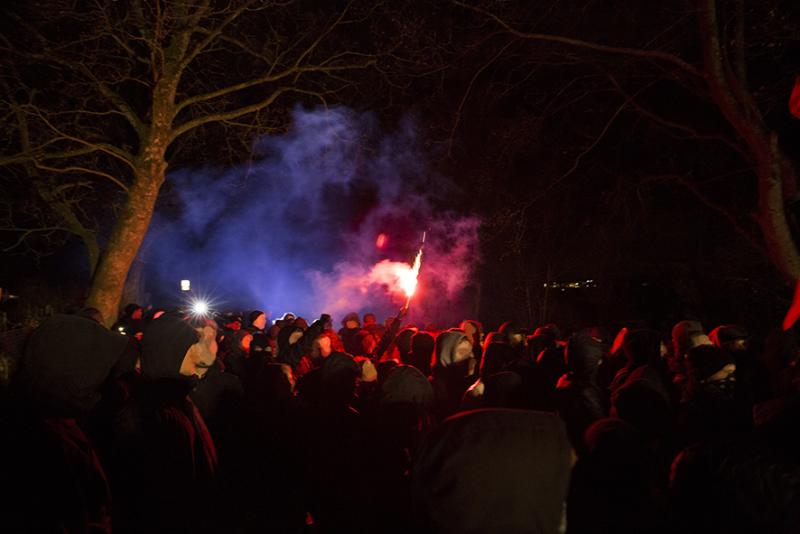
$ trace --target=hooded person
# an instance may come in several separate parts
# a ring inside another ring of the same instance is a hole
[[[435,411],[437,418],[441,420],[458,411],[463,394],[474,380],[473,376],[475,363],[472,351],[472,345],[464,332],[457,329],[452,329],[441,333],[436,337],[434,363],[432,367],[431,383],[435,394]]]
[[[372,502],[380,488],[376,479],[378,462],[377,457],[376,437],[370,432],[363,416],[351,406],[361,368],[351,355],[343,353],[332,353],[323,363],[321,367],[304,377],[305,382],[314,377],[318,391],[318,402],[307,409],[306,423],[301,430],[307,434],[305,441],[308,453],[306,475],[308,479],[305,485],[309,494],[309,508],[316,528],[323,532],[375,532],[380,522]],[[357,503],[365,505],[359,507],[359,513],[353,513],[352,506]]]
[[[658,366],[661,358],[661,341],[659,333],[652,330],[640,329],[636,330],[627,331],[622,342],[622,351],[626,359],[626,365],[616,373],[609,389],[612,393],[622,386],[626,381],[632,372],[638,368],[647,365]]]
[[[741,397],[742,402],[755,404],[757,385],[765,375],[765,370],[763,366],[750,352],[750,335],[744,327],[732,324],[719,326],[709,333],[709,338],[714,345],[728,354],[736,365],[737,394]]]
[[[3,476],[7,492],[4,505],[3,524],[7,532],[111,532],[111,497],[106,475],[84,424],[86,417],[95,407],[100,399],[100,389],[117,363],[129,347],[128,339],[106,329],[91,319],[77,316],[58,315],[45,320],[30,336],[13,384],[14,394],[8,406],[3,406],[2,421],[5,434],[0,443],[0,453],[5,460]]]
[[[579,459],[572,473],[567,510],[569,532],[579,534],[603,534],[612,532],[622,534],[651,534],[671,532],[665,526],[667,522],[664,512],[665,506],[656,499],[656,463],[643,435],[634,427],[623,420],[610,418],[597,421],[588,428],[585,435],[587,453]]]
[[[202,322],[195,327],[182,317],[168,314],[151,323],[144,337],[142,347],[142,379],[134,391],[134,398],[118,421],[116,472],[118,483],[114,488],[119,521],[124,530],[136,532],[154,532],[213,531],[217,526],[213,513],[194,513],[199,503],[213,502],[216,497],[217,483],[217,454],[215,444],[199,411],[188,395],[196,380],[203,377],[216,359],[216,329],[211,321]]]
[[[671,333],[672,345],[672,354],[669,361],[670,369],[673,375],[676,389],[682,390],[686,385],[687,378],[686,359],[688,351],[695,346],[706,345],[712,344],[705,332],[700,322],[692,320],[684,320],[677,323],[673,328]]]
[[[326,358],[320,369],[321,393],[323,403],[330,409],[347,408],[352,401],[356,385],[356,380],[361,374],[361,368],[351,355],[343,353],[334,353]]]
[[[478,366],[481,365],[483,349],[483,340],[484,336],[483,325],[478,321],[469,319],[463,321],[459,327],[461,329],[465,331],[465,332],[472,342],[473,348],[473,353]]]
[[[304,446],[299,437],[301,422],[293,393],[294,379],[291,369],[287,364],[265,364],[251,382],[252,387],[246,390],[246,400],[237,412],[231,414],[226,422],[229,429],[227,442],[233,454],[226,455],[227,450],[220,445],[220,473],[225,485],[223,501],[220,505],[225,511],[224,532],[302,532],[306,519],[307,503],[303,496],[303,468],[308,462],[303,457]]]
[[[446,420],[425,439],[418,453],[412,473],[412,511],[415,517],[414,532],[427,533],[466,532],[477,534],[501,532],[526,532],[548,534],[563,532],[565,503],[569,482],[572,454],[562,421],[555,415],[522,410],[487,409],[461,413]]]
[[[469,387],[465,392],[461,402],[461,410],[483,407],[484,405],[482,398],[485,392],[485,385],[488,378],[496,374],[507,370],[510,365],[516,360],[518,355],[511,346],[505,343],[501,343],[493,342],[488,345],[480,366],[480,378]],[[518,374],[514,373],[518,378]]]
[[[692,534],[761,534],[792,534],[800,532],[800,469],[797,456],[797,418],[793,422],[791,445],[783,441],[790,436],[781,436],[781,442],[775,443],[765,434],[751,433],[728,440],[699,443],[686,448],[677,455],[672,464],[669,480],[673,522],[671,531]]]
[[[559,414],[564,419],[571,442],[580,455],[584,450],[583,435],[587,428],[594,422],[608,416],[607,401],[604,393],[597,383],[597,377],[602,357],[602,344],[587,335],[577,334],[572,336],[568,342],[565,354],[566,367],[568,372],[559,379],[556,392],[556,402]]]
[[[424,376],[429,376],[431,372],[431,362],[434,352],[435,344],[435,340],[433,336],[426,332],[417,332],[412,336],[411,353],[405,363],[414,367],[421,371]]]
[[[514,371],[503,371],[490,376],[483,380],[485,387],[483,397],[483,406],[487,408],[525,408],[524,388],[524,383],[522,377]]]
[[[545,336],[549,343],[536,357],[536,363],[532,373],[531,384],[529,388],[530,406],[534,409],[553,412],[556,408],[555,403],[555,390],[560,377],[567,372],[565,361],[565,346],[558,341],[554,324],[553,327],[542,327],[536,330],[535,336]]]
[[[355,312],[350,312],[341,320],[342,328],[338,331],[338,335],[342,342],[347,353],[355,355],[361,351],[360,340],[359,334],[362,329],[359,315]]]
[[[403,363],[407,364],[412,354],[412,346],[413,338],[419,331],[417,327],[409,326],[399,331],[399,332],[395,337],[393,342],[396,350],[395,356]]]
[[[683,435],[687,444],[728,436],[736,432],[749,431],[752,427],[751,407],[742,404],[735,394],[737,386],[735,362],[723,351],[711,345],[701,345],[690,349],[687,355],[688,381],[681,404],[681,412],[680,417]]]
[[[404,533],[413,531],[409,513],[411,498],[410,482],[408,474],[412,466],[412,459],[422,439],[432,427],[433,421],[431,410],[434,400],[434,394],[427,377],[414,367],[406,365],[397,365],[379,384],[376,404],[365,414],[369,423],[370,433],[376,441],[377,461],[370,468],[378,482],[375,493],[381,497],[372,501],[380,521],[379,531]]]
[[[314,321],[308,328],[304,330],[299,326],[293,324],[288,324],[281,329],[277,336],[278,358],[278,363],[283,363],[287,364],[296,372],[304,356],[311,355],[315,342],[326,329],[330,328],[331,317],[326,314],[322,314],[318,320]]]
[[[525,354],[527,339],[525,328],[513,321],[508,321],[500,325],[499,332],[505,335],[508,343],[520,357]]]
[[[376,317],[374,313],[369,312],[364,314],[363,319],[363,328],[368,331],[379,339],[385,334],[387,327],[388,326],[378,323]]]

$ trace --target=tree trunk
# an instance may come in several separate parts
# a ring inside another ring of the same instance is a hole
[[[800,278],[800,255],[788,222],[783,189],[793,190],[797,181],[797,175],[788,158],[779,147],[776,134],[768,129],[747,85],[731,69],[721,42],[715,0],[699,0],[700,27],[703,44],[706,77],[713,97],[720,110],[748,146],[756,164],[758,183],[758,205],[756,218],[761,229],[770,259],[785,280],[792,283]]]
[[[770,141],[770,149],[767,155],[759,158],[758,182],[759,198],[757,220],[762,231],[769,255],[772,262],[787,281],[793,283],[800,279],[800,254],[789,226],[786,211],[786,204],[783,194],[785,181],[796,181],[796,174],[791,164],[778,145],[777,135],[772,134]]]
[[[109,326],[116,320],[128,273],[146,234],[151,220],[160,187],[164,180],[167,166],[164,155],[165,148],[152,145],[143,151],[136,177],[129,191],[127,199],[115,224],[94,275],[87,304],[100,310]]]

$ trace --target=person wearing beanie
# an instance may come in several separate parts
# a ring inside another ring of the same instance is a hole
[[[263,311],[259,310],[255,310],[248,314],[248,324],[247,329],[254,333],[257,332],[263,332],[265,328],[267,323],[267,319],[266,315]]]
[[[214,501],[217,489],[217,455],[214,442],[200,413],[188,395],[196,381],[204,376],[216,358],[216,329],[213,321],[203,321],[195,326],[183,317],[167,314],[150,324],[143,338],[141,359],[142,377],[134,390],[132,401],[119,417],[115,447],[116,487],[112,487],[115,497],[115,523],[121,530],[141,532],[214,531],[216,524],[213,514],[194,514],[198,503]]]

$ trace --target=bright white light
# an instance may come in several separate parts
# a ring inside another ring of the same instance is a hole
[[[191,284],[190,280],[186,279],[180,281],[180,285],[181,291],[190,291],[191,289]]]
[[[202,300],[197,300],[192,303],[192,313],[198,316],[204,316],[208,314],[209,310],[209,306],[207,302]]]

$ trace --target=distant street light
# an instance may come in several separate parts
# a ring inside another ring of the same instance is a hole
[[[186,279],[180,281],[180,285],[181,291],[190,291],[191,289],[191,284],[190,280]]]

